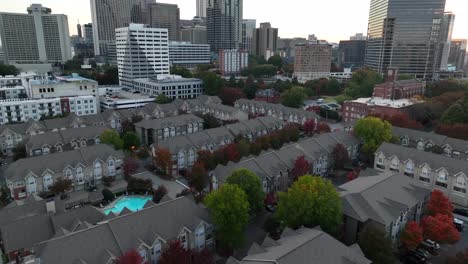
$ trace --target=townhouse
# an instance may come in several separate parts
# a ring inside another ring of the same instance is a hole
[[[289,107],[284,106],[280,104],[275,104],[262,101],[258,101],[245,99],[240,99],[235,102],[234,107],[235,107],[251,114],[258,115],[263,115],[272,116],[280,119],[286,122],[292,123],[303,124],[308,120],[313,119],[317,123],[320,118],[317,114],[301,109],[297,109]]]
[[[31,135],[25,144],[28,155],[31,156],[47,155],[47,154],[66,151],[85,147],[97,144],[100,144],[100,135],[109,128],[99,125],[100,126],[95,126],[75,128],[65,129],[67,130],[52,131],[35,135]]]
[[[5,176],[7,185],[11,192],[14,199],[24,199],[33,194],[47,192],[57,179],[61,177],[73,180],[73,191],[79,191],[89,187],[99,185],[104,177],[111,177],[115,180],[123,179],[122,170],[121,166],[123,162],[124,154],[120,151],[116,151],[110,146],[103,144],[99,144],[75,150],[52,154],[21,159],[9,165],[5,171]]]
[[[232,172],[240,168],[247,168],[257,174],[261,181],[265,192],[283,191],[287,189],[293,179],[291,173],[294,167],[294,163],[298,157],[304,156],[311,166],[309,174],[325,176],[329,171],[333,163],[331,155],[334,147],[338,144],[344,145],[348,152],[350,158],[357,157],[360,142],[356,138],[349,134],[344,132],[334,132],[327,134],[323,134],[313,138],[309,138],[286,146],[278,150],[266,152],[256,157],[248,158],[237,163],[229,162],[226,166],[220,165],[210,173],[211,188],[216,189],[223,185]]]
[[[438,148],[441,153],[449,157],[460,159],[468,160],[468,141],[452,138],[446,136],[433,133],[397,127],[393,127],[393,135],[399,138],[399,144],[406,147],[415,148],[422,151],[434,151],[434,148]]]
[[[203,130],[203,119],[191,114],[183,115],[158,119],[144,120],[135,124],[135,128],[136,132],[139,136],[142,144],[146,144],[149,145],[181,135],[195,133]]]
[[[365,226],[371,226],[380,230],[386,234],[395,241],[399,241],[400,236],[408,221],[419,221],[424,211],[426,202],[429,198],[431,192],[431,188],[423,185],[422,183],[396,172],[383,172],[376,171],[374,175],[358,178],[342,185],[338,187],[343,204],[344,224],[344,239],[347,244],[352,244],[356,243],[359,233]]]
[[[248,139],[253,140],[259,136],[265,135],[271,132],[281,129],[285,123],[280,120],[272,117],[261,117],[256,119],[244,121],[231,125],[205,130],[195,133],[177,136],[151,145],[154,154],[157,148],[162,148],[167,150],[172,154],[173,160],[173,173],[191,168],[197,159],[198,152],[202,150],[207,150],[211,152],[215,151],[222,147],[232,143],[237,136],[243,136]]]
[[[207,248],[212,248],[214,244],[213,229],[208,210],[199,206],[185,196],[176,199],[142,209],[142,210],[102,221],[96,225],[90,225],[82,230],[50,239],[34,246],[35,263],[115,263],[120,256],[131,250],[136,250],[145,262],[155,264],[170,241],[179,240],[183,247],[197,251]]]
[[[415,179],[431,189],[436,189],[442,191],[453,203],[464,207],[468,207],[467,183],[468,161],[449,157],[402,146],[394,144],[384,143],[375,153],[374,168],[381,171],[389,171],[400,172],[408,177]]]
[[[369,264],[372,262],[366,258],[359,245],[355,244],[349,247],[343,244],[331,236],[324,232],[319,227],[311,228],[302,227],[297,230],[286,228],[283,232],[280,239],[276,241],[267,236],[264,240],[261,245],[254,243],[250,248],[246,256],[240,261],[230,257],[226,264],[247,264],[270,263],[293,264],[329,263],[338,264],[347,264],[351,263],[358,264]]]

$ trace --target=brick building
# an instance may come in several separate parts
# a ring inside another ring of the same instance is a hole
[[[410,99],[416,96],[420,96],[424,95],[426,83],[417,79],[405,80],[398,80],[398,69],[389,69],[386,78],[386,82],[381,84],[375,85],[373,93],[373,97],[377,97],[385,99],[397,100],[402,99]]]

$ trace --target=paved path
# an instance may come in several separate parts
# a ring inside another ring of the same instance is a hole
[[[138,173],[132,176],[141,179],[151,179],[153,183],[153,188],[156,189],[161,185],[165,186],[168,192],[167,196],[173,199],[177,197],[177,194],[181,193],[183,190],[188,188],[188,187],[177,181],[171,181],[165,180],[148,171],[143,171],[145,172]]]

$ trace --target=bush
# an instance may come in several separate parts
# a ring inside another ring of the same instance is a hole
[[[167,190],[165,186],[162,185],[157,188],[158,189],[153,190],[153,202],[157,204],[160,203],[160,202],[164,196],[165,195],[167,194]]]
[[[114,194],[108,189],[104,189],[102,192],[104,202],[105,201],[112,202],[115,198]]]
[[[138,193],[144,193],[149,191],[153,189],[152,188],[153,184],[151,179],[141,179],[133,177],[131,177],[131,176],[127,178],[128,185],[127,189],[130,191]]]
[[[102,181],[103,181],[103,185],[107,187],[110,187],[112,183],[115,180],[114,177],[110,177],[109,175],[109,177],[103,176]]]

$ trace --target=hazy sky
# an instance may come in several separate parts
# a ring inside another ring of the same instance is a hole
[[[367,29],[369,5],[370,0],[253,0],[244,0],[244,18],[257,19],[257,25],[261,22],[271,22],[273,27],[278,27],[280,37],[305,37],[309,34],[315,34],[318,38],[333,41],[337,41],[348,38],[358,32],[365,33]],[[90,0],[0,0],[0,12],[25,12],[27,7],[32,3],[40,3],[52,9],[53,13],[59,13],[68,15],[71,34],[76,34],[76,24],[79,19],[81,24],[91,22],[90,7]],[[453,11],[456,15],[455,26],[453,38],[463,38],[468,39],[468,0],[447,0],[446,11]],[[191,19],[195,14],[195,6],[196,0],[161,0],[160,2],[178,4],[181,11],[181,19]]]

